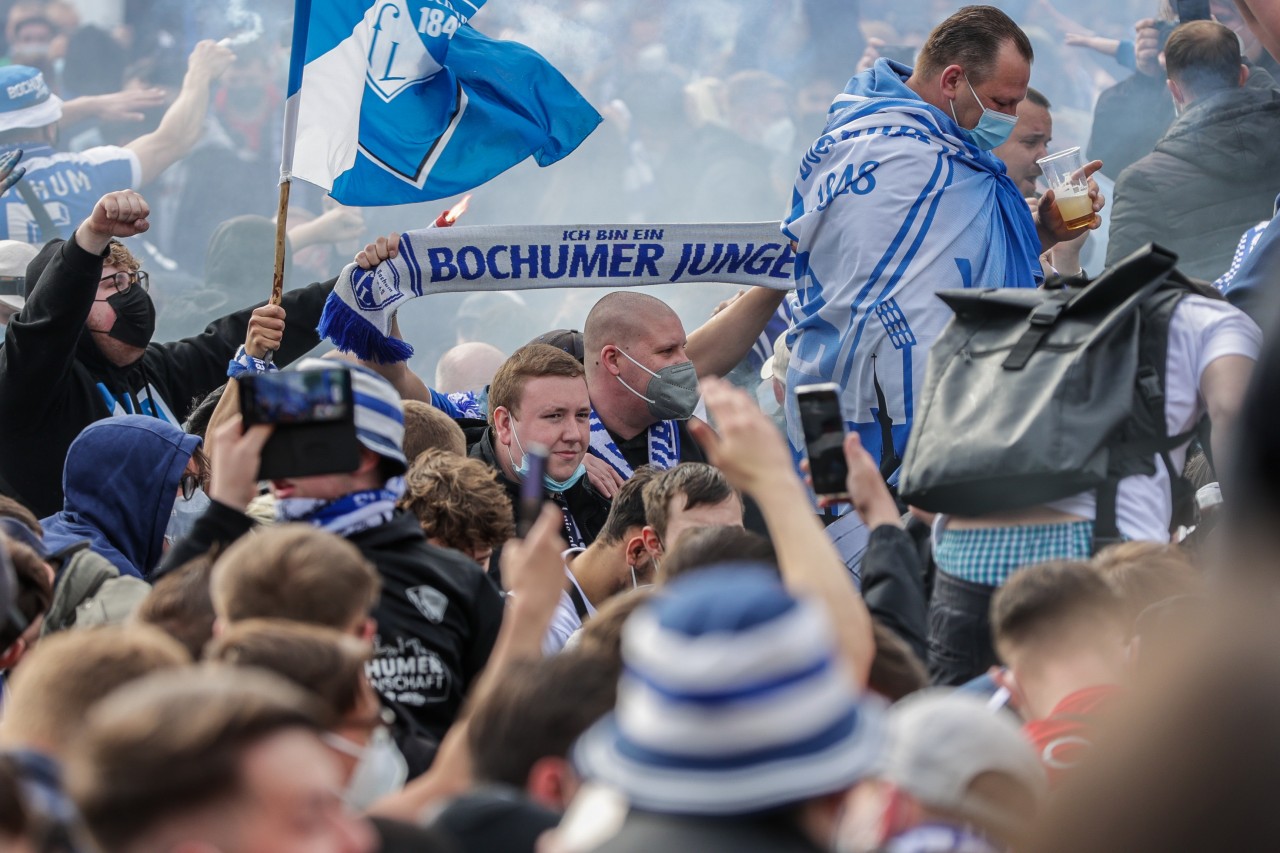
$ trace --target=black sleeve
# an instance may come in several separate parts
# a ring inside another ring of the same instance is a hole
[[[158,345],[163,354],[163,369],[170,393],[170,403],[187,407],[193,399],[204,395],[225,382],[228,363],[244,340],[252,311],[263,304],[266,300],[213,321],[200,335]],[[304,355],[321,342],[316,330],[326,300],[336,282],[335,278],[326,282],[313,284],[286,292],[281,303],[286,313],[286,325],[281,350],[274,355],[275,364],[283,367]],[[181,419],[186,417],[186,411],[177,414]]]
[[[886,524],[875,528],[871,533],[862,561],[862,594],[867,607],[873,617],[892,630],[907,643],[921,660],[927,660],[927,601],[924,585],[924,568],[914,538],[902,528]]]
[[[488,573],[478,573],[478,584],[473,612],[473,634],[470,645],[464,654],[463,666],[468,692],[487,663],[494,647],[504,614],[505,599],[498,586]]]
[[[183,538],[175,542],[149,580],[153,583],[161,577],[195,558],[203,555],[216,546],[227,546],[250,531],[254,525],[253,520],[243,513],[214,500],[204,514],[197,519],[190,532]]]
[[[103,256],[91,253],[78,246],[73,236],[52,250],[52,255],[18,315],[10,322],[0,357],[3,369],[0,373],[0,404],[33,415],[38,407],[55,404],[72,375],[78,343],[93,305],[103,265]]]

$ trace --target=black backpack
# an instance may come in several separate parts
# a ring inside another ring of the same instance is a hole
[[[1176,255],[1150,244],[1082,288],[958,290],[938,294],[956,313],[930,351],[925,383],[903,463],[899,492],[907,503],[927,510],[973,516],[1032,507],[1096,488],[1095,551],[1121,539],[1116,524],[1116,489],[1124,476],[1155,474],[1154,456],[1161,456],[1172,480],[1175,523],[1182,523],[1193,506],[1194,490],[1172,463],[1168,453],[1199,434],[1207,453],[1207,417],[1186,433],[1171,436],[1167,433],[1164,400],[1169,320],[1179,300],[1192,293],[1217,296],[1213,290],[1190,281],[1175,270]]]

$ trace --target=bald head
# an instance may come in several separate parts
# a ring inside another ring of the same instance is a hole
[[[602,347],[611,344],[625,350],[629,349],[658,323],[676,316],[674,311],[660,299],[644,294],[626,291],[621,291],[606,295],[597,302],[588,315],[584,327],[584,346],[588,367],[598,358]]]
[[[442,393],[449,393],[482,389],[489,384],[493,376],[506,358],[502,351],[490,344],[479,342],[467,342],[453,347],[444,353],[437,365],[435,379],[435,389]]]

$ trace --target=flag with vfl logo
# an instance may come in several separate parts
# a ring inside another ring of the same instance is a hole
[[[296,0],[281,179],[298,178],[326,189],[342,204],[366,206],[400,204],[448,197],[476,187],[528,157],[547,167],[572,152],[602,119],[562,75],[534,50],[514,42],[489,39],[467,24],[486,0]]]

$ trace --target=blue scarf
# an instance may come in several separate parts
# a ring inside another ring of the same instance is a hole
[[[665,420],[651,425],[648,429],[649,464],[661,471],[675,467],[680,461],[680,439],[677,421]],[[599,418],[592,408],[590,422],[590,452],[605,461],[625,480],[630,479],[635,473]]]
[[[365,530],[381,526],[392,519],[401,492],[391,487],[401,480],[395,478],[383,488],[354,492],[331,501],[306,498],[288,498],[277,500],[275,508],[277,522],[299,522],[306,523],[345,538]]]

